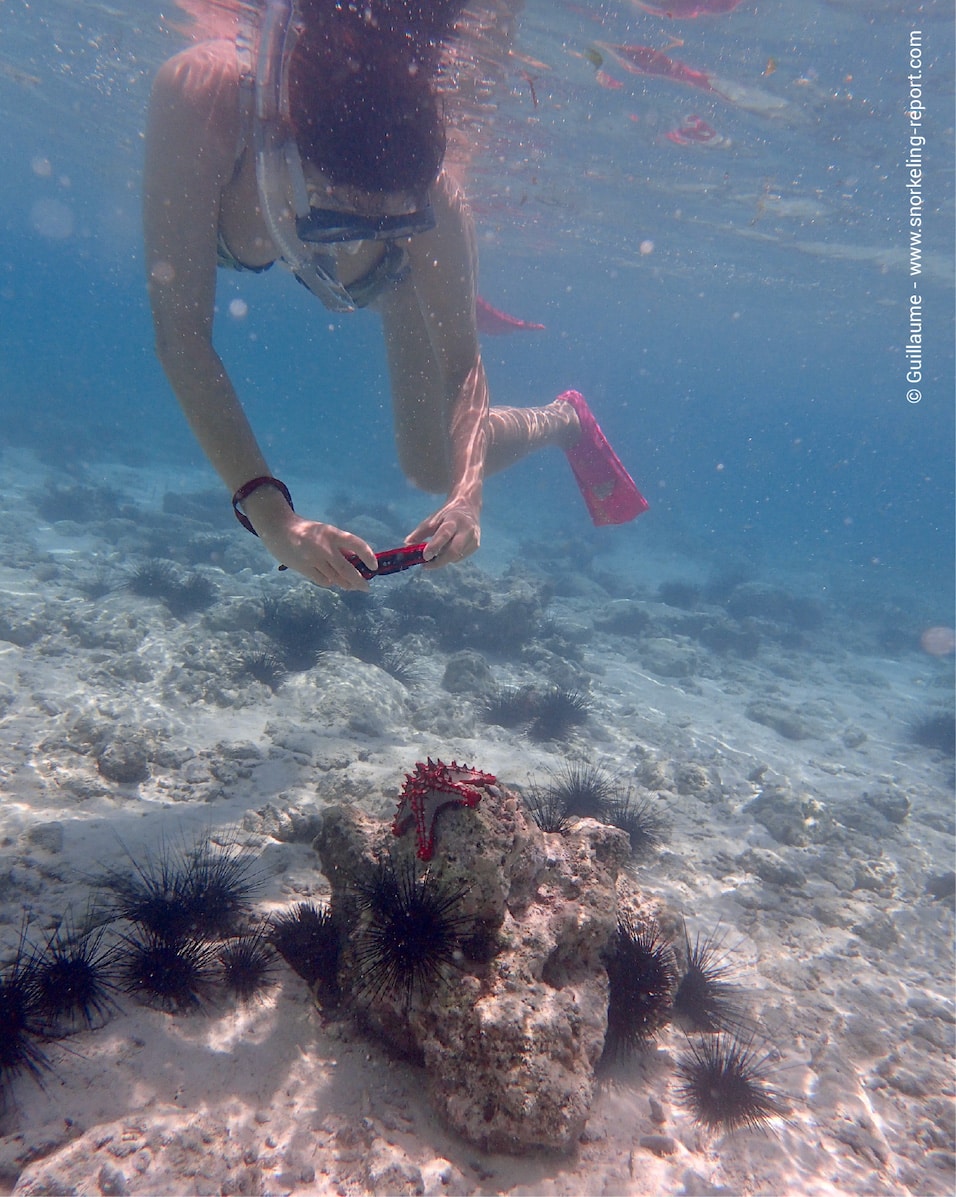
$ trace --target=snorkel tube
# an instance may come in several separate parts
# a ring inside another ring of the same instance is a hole
[[[294,0],[267,0],[260,22],[254,86],[254,141],[257,188],[262,214],[274,245],[297,278],[332,311],[349,312],[356,310],[356,305],[338,278],[334,254],[303,242],[296,234],[295,219],[308,216],[310,208],[301,162],[294,138],[289,133],[287,81],[285,67],[287,56],[295,42]],[[289,185],[293,196],[294,212],[289,207]]]

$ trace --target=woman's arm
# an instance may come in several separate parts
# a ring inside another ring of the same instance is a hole
[[[238,130],[237,78],[235,70],[228,69],[229,43],[208,43],[180,53],[161,67],[154,84],[147,127],[144,185],[144,230],[148,287],[156,335],[157,354],[192,429],[209,460],[230,490],[268,470],[230,381],[211,341],[216,280],[216,243],[221,193],[231,172]]]
[[[144,230],[149,292],[156,335],[157,354],[195,437],[231,493],[250,479],[271,473],[212,340],[216,274],[216,249],[221,197],[233,171],[239,129],[238,76],[233,45],[225,41],[191,47],[162,66],[153,87],[147,131],[144,189]],[[267,548],[279,560],[318,583],[366,590],[367,584],[341,554],[352,551],[373,567],[375,558],[365,541],[327,525],[311,523],[293,514],[276,489],[262,486],[243,505]]]

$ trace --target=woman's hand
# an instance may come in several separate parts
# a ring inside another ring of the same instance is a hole
[[[453,499],[418,525],[406,538],[405,544],[413,544],[424,540],[428,542],[424,551],[426,562],[425,568],[436,568],[460,561],[474,553],[480,545],[480,526],[478,513],[472,505],[461,499]]]
[[[373,571],[377,565],[375,555],[370,546],[359,537],[331,525],[303,519],[283,504],[280,508],[276,508],[254,520],[256,530],[269,552],[282,564],[316,584],[326,587],[339,587],[345,590],[369,591],[368,583],[344,555],[355,554]]]

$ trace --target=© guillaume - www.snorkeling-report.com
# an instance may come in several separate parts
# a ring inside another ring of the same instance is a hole
[[[909,35],[908,107],[906,111],[909,121],[907,156],[904,165],[909,204],[908,224],[909,236],[909,266],[911,279],[920,277],[922,267],[923,213],[923,150],[927,141],[922,128],[925,109],[923,101],[923,74],[922,31],[914,28]],[[906,399],[911,404],[919,403],[923,395],[917,384],[921,384],[923,373],[923,298],[914,286],[909,299],[909,329],[905,347],[907,392]]]

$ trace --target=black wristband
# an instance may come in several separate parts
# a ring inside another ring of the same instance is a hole
[[[259,476],[248,481],[238,488],[232,498],[232,505],[235,516],[242,526],[254,535],[259,536],[250,520],[240,509],[240,505],[256,490],[263,486],[271,486],[278,490],[286,501],[290,509],[294,511],[294,507],[290,493],[286,485],[280,480],[271,476]]]

